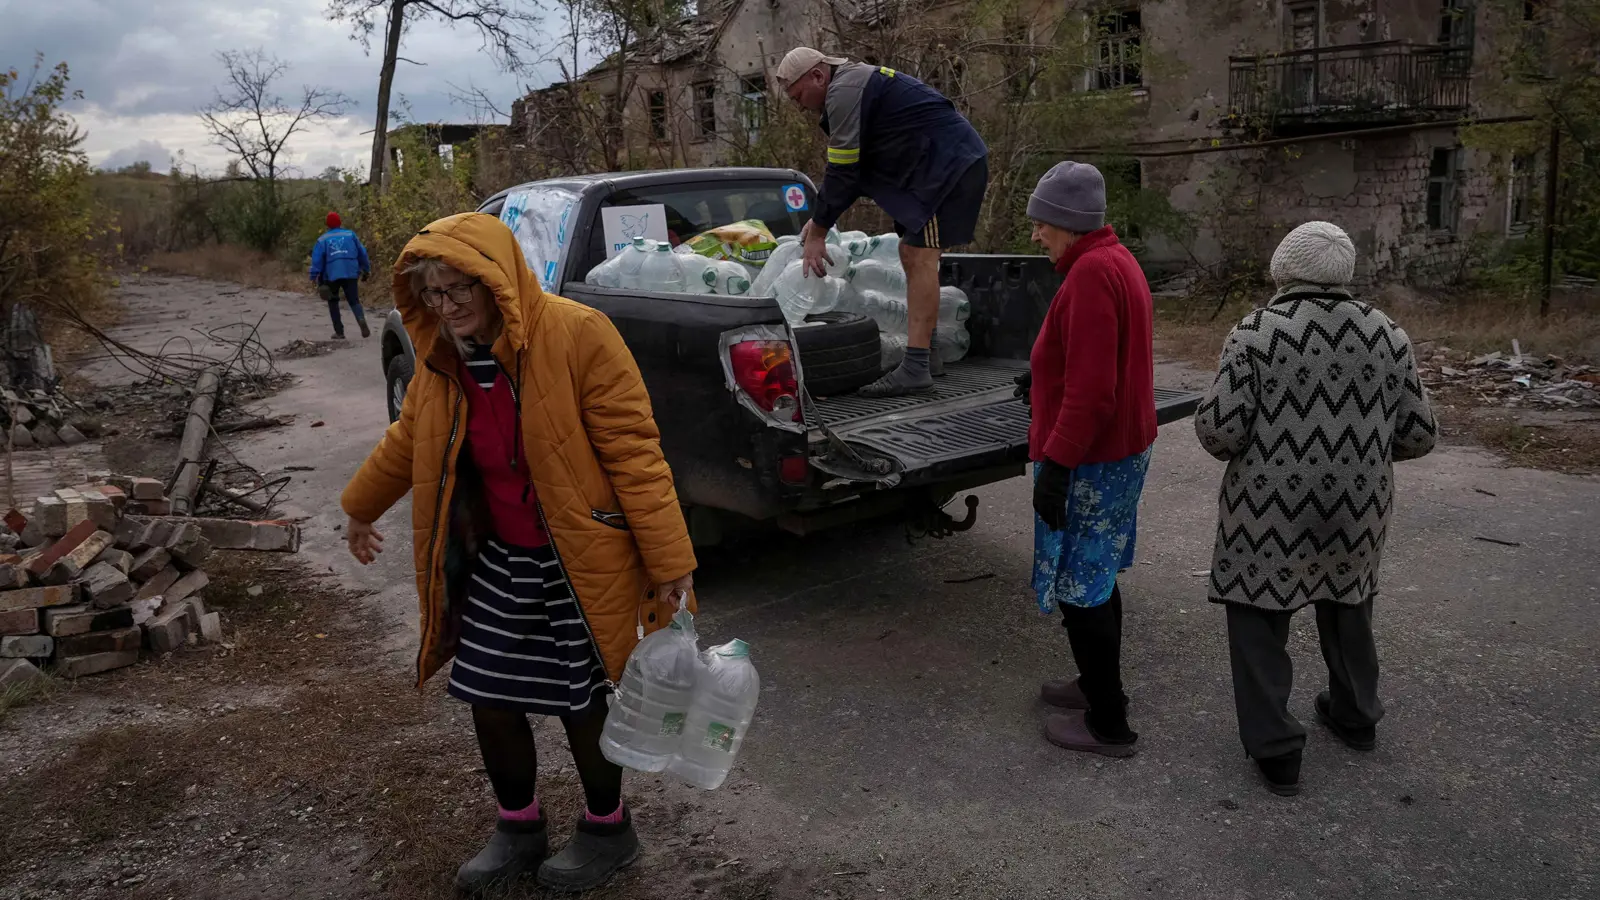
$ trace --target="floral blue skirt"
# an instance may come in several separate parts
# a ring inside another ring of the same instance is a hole
[[[1131,566],[1135,551],[1138,505],[1152,452],[1148,448],[1141,453],[1113,462],[1081,465],[1073,469],[1065,530],[1052,531],[1035,515],[1035,554],[1032,584],[1041,613],[1054,613],[1061,604],[1082,607],[1098,606],[1108,600],[1119,572]],[[1042,466],[1034,464],[1035,481]]]

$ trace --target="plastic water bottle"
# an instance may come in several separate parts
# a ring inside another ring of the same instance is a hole
[[[731,295],[746,295],[751,289],[751,282],[752,269],[740,262],[728,260],[708,260],[709,264],[705,273],[705,277],[712,293]]]
[[[626,289],[641,289],[641,272],[643,264],[649,254],[655,250],[656,242],[646,238],[640,237],[634,239],[628,247],[624,248],[616,259],[618,287]]]
[[[859,299],[861,312],[871,318],[878,324],[881,331],[888,333],[905,334],[908,326],[909,309],[905,297],[874,290],[861,290],[856,292]]]
[[[935,329],[936,338],[934,342],[941,360],[947,363],[952,363],[963,359],[970,350],[971,342],[970,334],[964,324],[958,323],[947,325],[941,322]]]
[[[651,252],[646,253],[639,270],[640,289],[663,292],[684,292],[686,283],[682,264],[672,250],[670,244],[663,242],[656,245]]]
[[[788,235],[777,238],[777,246],[770,255],[753,283],[749,293],[754,296],[774,297],[774,284],[792,261],[801,258],[804,248],[796,236]]]
[[[700,657],[704,664],[700,671],[678,755],[670,764],[670,771],[696,787],[711,790],[722,785],[732,768],[756,709],[760,685],[759,676],[749,657],[749,646],[738,639],[709,649]]]
[[[683,600],[670,625],[643,638],[628,660],[605,722],[600,742],[603,754],[614,763],[643,772],[658,772],[666,770],[680,749],[701,666],[692,616]]]
[[[858,290],[872,290],[892,294],[905,295],[907,288],[906,276],[902,266],[868,258],[856,262],[849,267],[847,276],[853,286]]]
[[[940,288],[938,320],[939,324],[949,324],[964,323],[970,318],[971,310],[971,305],[965,293],[955,286],[944,286]]]
[[[882,371],[889,371],[899,366],[904,357],[908,344],[908,337],[903,334],[880,333],[880,366]]]

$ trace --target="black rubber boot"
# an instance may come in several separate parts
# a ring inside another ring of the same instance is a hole
[[[632,825],[631,814],[625,810],[623,822],[614,824],[603,824],[581,819],[573,836],[559,854],[545,861],[538,871],[538,881],[542,886],[555,891],[576,893],[596,888],[608,881],[616,872],[633,863],[640,853],[640,843]]]
[[[1361,728],[1346,726],[1333,719],[1331,708],[1331,694],[1325,691],[1318,694],[1315,700],[1315,708],[1319,721],[1335,734],[1345,744],[1352,749],[1365,752],[1375,750],[1376,732],[1374,725]]]
[[[536,871],[548,855],[548,834],[544,819],[534,822],[513,822],[498,820],[495,830],[485,847],[473,858],[459,868],[455,882],[456,888],[464,893],[475,894],[506,885],[517,878]]]
[[[369,325],[364,318],[358,321],[359,328],[363,338],[370,338],[371,332]]]
[[[1280,796],[1294,796],[1300,793],[1299,775],[1302,759],[1302,751],[1295,750],[1281,756],[1259,759],[1255,761],[1270,791]]]

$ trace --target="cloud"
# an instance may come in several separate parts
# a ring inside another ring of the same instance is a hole
[[[228,156],[210,143],[194,112],[212,99],[223,73],[216,52],[260,48],[291,65],[277,88],[290,98],[305,84],[341,90],[356,102],[347,116],[297,137],[290,145],[300,169],[315,175],[328,165],[364,168],[370,155],[379,59],[364,53],[347,25],[326,20],[326,0],[140,0],[135,17],[127,0],[51,0],[33,3],[5,2],[4,27],[0,27],[0,66],[27,67],[38,53],[46,67],[65,60],[71,68],[72,86],[84,96],[67,107],[87,134],[85,148],[94,164],[107,165],[145,142],[182,155],[188,163],[213,171],[225,166]],[[410,25],[401,54],[426,65],[400,64],[395,81],[396,106],[402,97],[417,121],[472,121],[474,112],[452,100],[452,85],[483,87],[504,110],[528,85],[543,86],[556,74],[552,65],[520,77],[500,72],[471,27],[450,28],[434,20]]]
[[[100,161],[99,167],[108,170],[116,170],[140,162],[147,162],[153,171],[164,172],[171,168],[173,161],[173,154],[158,141],[141,140],[136,143],[111,152]]]

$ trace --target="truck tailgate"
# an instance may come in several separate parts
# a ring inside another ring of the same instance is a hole
[[[870,398],[853,395],[817,399],[808,410],[809,424],[824,423],[833,434],[857,450],[896,461],[903,484],[929,483],[981,468],[1026,462],[1030,411],[1014,394],[1014,379],[1027,368],[1025,362],[995,359],[968,359],[950,365],[931,392],[906,397]],[[1165,424],[1191,415],[1199,402],[1198,394],[1158,388],[1156,392],[1158,423]]]

